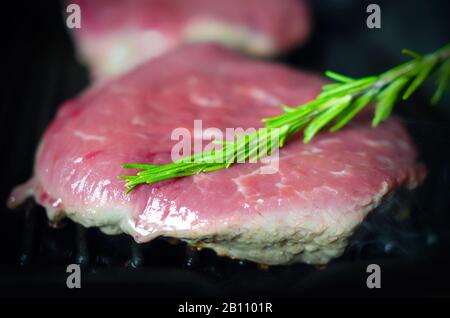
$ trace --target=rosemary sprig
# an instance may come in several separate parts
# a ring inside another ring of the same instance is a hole
[[[282,106],[284,113],[278,116],[263,119],[266,128],[260,129],[255,133],[243,136],[234,141],[223,142],[221,149],[193,155],[165,165],[133,164],[125,164],[122,168],[139,169],[138,174],[118,177],[126,180],[127,193],[143,183],[153,183],[163,180],[187,176],[227,168],[240,159],[256,160],[278,148],[283,146],[288,138],[303,129],[304,137],[304,143],[308,143],[320,131],[325,127],[331,124],[330,131],[335,132],[343,127],[371,102],[375,102],[375,112],[371,126],[376,127],[390,116],[394,105],[400,97],[404,100],[408,99],[424,81],[432,75],[436,75],[438,87],[431,100],[433,104],[437,103],[448,86],[450,75],[450,44],[428,55],[422,55],[405,49],[402,52],[413,57],[413,59],[378,75],[355,79],[330,71],[325,72],[326,76],[335,81],[335,83],[324,85],[321,92],[314,100],[294,108]]]

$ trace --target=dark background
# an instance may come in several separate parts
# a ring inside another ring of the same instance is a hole
[[[2,60],[2,84],[0,94],[0,165],[2,173],[0,180],[0,208],[2,228],[0,232],[0,296],[75,295],[122,295],[125,289],[130,296],[145,290],[157,290],[162,295],[221,295],[233,293],[239,295],[330,295],[391,296],[414,295],[427,296],[450,295],[448,267],[450,244],[450,104],[448,94],[438,107],[431,108],[428,101],[434,86],[428,85],[406,103],[400,103],[396,110],[405,122],[419,147],[421,156],[431,172],[425,184],[407,202],[413,205],[412,217],[404,225],[392,220],[390,214],[396,207],[379,212],[380,217],[365,224],[367,228],[356,241],[360,246],[351,246],[345,257],[332,263],[324,271],[301,265],[261,272],[252,264],[237,265],[231,262],[212,260],[213,267],[186,270],[185,266],[177,267],[163,261],[154,263],[150,270],[130,271],[116,269],[118,261],[108,262],[111,253],[116,257],[120,252],[110,252],[111,245],[121,246],[123,238],[104,238],[93,230],[89,237],[97,243],[95,249],[102,249],[91,262],[102,265],[89,267],[88,286],[75,294],[64,288],[64,264],[75,261],[73,249],[76,244],[73,223],[64,230],[55,230],[47,228],[42,210],[37,221],[41,226],[35,242],[35,257],[29,266],[19,266],[25,229],[23,211],[8,211],[4,205],[11,188],[29,178],[32,172],[33,155],[41,135],[61,102],[75,95],[88,85],[88,72],[77,62],[72,44],[64,26],[61,3],[57,1],[29,1],[2,8],[2,51],[6,55]],[[388,1],[317,0],[312,2],[315,25],[309,43],[278,60],[283,63],[319,72],[329,69],[355,77],[376,74],[407,59],[399,52],[405,47],[421,53],[431,52],[449,42],[450,26],[450,1],[438,0]],[[383,286],[381,290],[368,290],[365,286],[365,269],[368,263],[380,263],[383,270]],[[382,14],[382,29],[368,29],[366,25],[366,7],[371,2],[380,4]],[[152,245],[154,250],[170,254],[173,248],[159,242]],[[202,255],[207,262],[213,255]]]

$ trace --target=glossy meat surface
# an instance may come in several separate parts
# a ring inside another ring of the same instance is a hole
[[[315,97],[324,79],[314,75],[293,70],[277,64],[254,61],[213,45],[197,45],[187,47],[148,62],[135,71],[103,85],[98,85],[62,106],[43,137],[37,154],[33,179],[13,192],[9,204],[14,207],[28,195],[33,195],[40,204],[46,207],[50,218],[55,219],[67,216],[87,226],[98,226],[108,233],[127,232],[139,242],[149,241],[158,236],[176,237],[196,245],[214,248],[218,253],[270,264],[281,264],[300,261],[312,263],[324,263],[341,254],[353,230],[373,208],[379,204],[384,196],[401,186],[414,187],[425,177],[424,167],[417,162],[414,146],[400,121],[393,117],[375,130],[370,127],[370,116],[362,116],[340,132],[319,134],[310,144],[304,145],[300,138],[293,139],[280,151],[279,170],[276,174],[260,174],[261,164],[237,164],[228,169],[139,187],[128,195],[124,193],[124,182],[116,176],[131,173],[121,168],[122,163],[169,163],[172,146],[177,142],[169,139],[174,128],[185,127],[192,131],[194,119],[203,119],[203,128],[261,127],[260,119],[282,113],[279,104],[298,105]]]

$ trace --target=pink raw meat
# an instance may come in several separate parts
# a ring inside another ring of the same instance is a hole
[[[36,158],[34,177],[12,193],[9,204],[15,206],[31,195],[47,209],[48,215],[53,220],[66,216],[87,226],[97,226],[107,233],[129,233],[139,242],[147,242],[159,236],[175,237],[195,245],[213,248],[220,254],[270,264],[284,264],[294,262],[325,263],[342,253],[353,230],[374,207],[378,206],[384,197],[400,186],[413,188],[425,177],[425,169],[416,159],[416,152],[410,138],[398,119],[392,118],[376,129],[371,128],[368,116],[361,116],[340,132],[319,134],[310,144],[304,145],[300,138],[293,139],[280,151],[279,172],[274,174],[260,174],[261,164],[237,164],[228,169],[139,187],[127,195],[123,182],[116,176],[131,173],[120,166],[124,163],[169,163],[171,147],[177,142],[170,139],[172,130],[177,127],[192,129],[194,119],[202,119],[205,127],[261,127],[260,118],[281,114],[279,104],[298,105],[314,98],[323,83],[323,79],[311,74],[295,71],[279,64],[254,61],[214,45],[196,45],[186,47],[150,61],[129,74],[93,88],[63,105],[42,139]]]
[[[217,42],[257,55],[272,55],[286,50],[305,41],[310,29],[309,12],[304,0],[145,0],[136,1],[130,0],[78,0],[67,2],[78,4],[81,10],[81,29],[72,29],[82,58],[93,69],[94,77],[103,78],[122,73],[139,64],[149,58],[157,56],[185,43],[211,41]]]

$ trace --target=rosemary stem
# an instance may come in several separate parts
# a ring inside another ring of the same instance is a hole
[[[404,99],[408,99],[415,90],[429,77],[433,74],[438,74],[438,87],[432,99],[433,105],[440,99],[450,80],[450,43],[440,49],[428,55],[420,55],[407,49],[403,51],[414,59],[377,75],[361,78],[352,78],[330,71],[324,73],[336,83],[324,85],[321,93],[313,100],[305,104],[292,108],[283,104],[284,113],[274,117],[262,119],[266,127],[237,140],[222,142],[222,150],[196,154],[165,165],[125,164],[123,168],[132,168],[140,170],[134,175],[118,176],[126,181],[127,193],[140,184],[149,183],[227,168],[238,161],[259,159],[264,155],[279,147],[283,147],[287,139],[303,129],[305,143],[309,142],[318,132],[332,122],[330,131],[334,132],[342,128],[370,103],[375,101],[375,112],[372,124],[373,128],[390,116],[394,105],[400,96]],[[275,138],[270,134],[275,127],[279,133]],[[257,145],[250,142],[254,138],[258,140]]]

